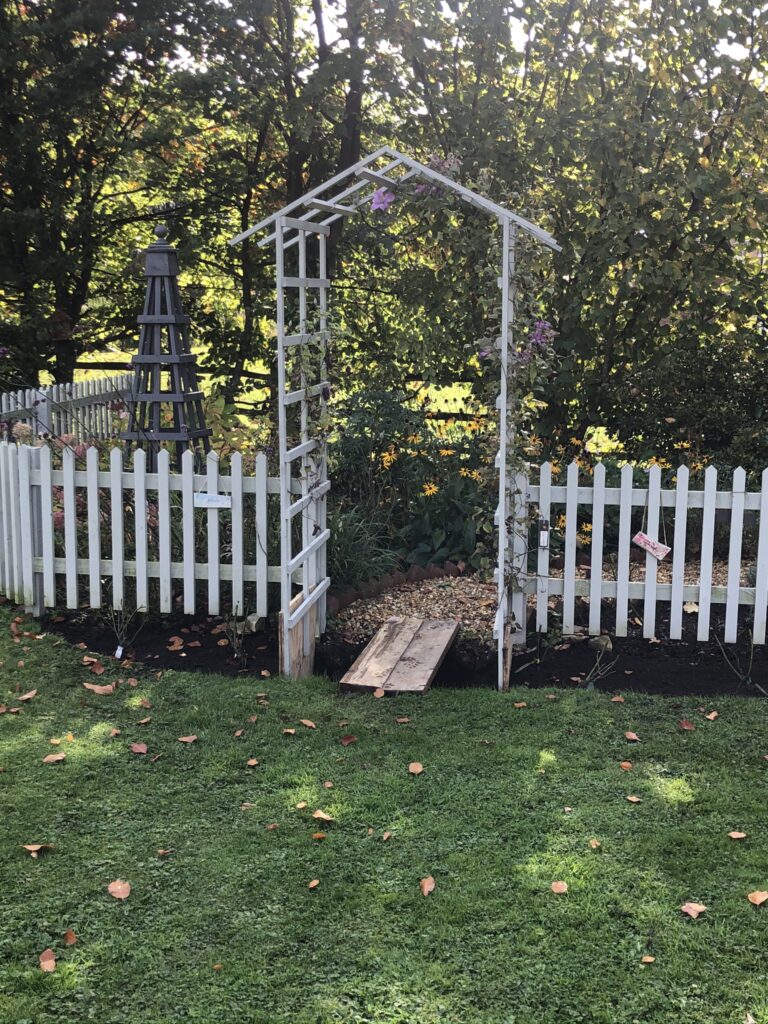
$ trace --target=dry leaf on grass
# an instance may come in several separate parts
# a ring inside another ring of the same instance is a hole
[[[288,735],[293,736],[296,732],[295,728],[285,728],[281,731],[283,735]]]
[[[681,912],[693,919],[696,919],[699,915],[707,910],[706,906],[702,904],[694,902],[687,902],[680,907]]]
[[[136,754],[143,755],[147,753],[147,745],[143,743],[132,743],[130,746],[130,751]]]
[[[274,831],[278,829],[279,827],[279,823],[274,822],[266,825],[265,828],[268,831]]]
[[[727,834],[733,840],[741,840],[747,837],[745,833],[738,831],[732,831]]]
[[[635,795],[628,795],[625,799],[629,802],[635,804],[642,802],[640,798]]]
[[[641,958],[641,963],[646,964],[650,964],[655,962],[655,957],[648,955],[646,955]]]
[[[65,931],[64,935],[64,939],[65,945],[70,946],[74,946],[77,942],[77,937],[74,931],[70,928]]]
[[[327,780],[323,782],[323,788],[327,789],[331,789],[335,787],[332,781],[328,780]]]
[[[715,710],[714,710],[703,716],[710,721],[715,721],[718,717],[719,713]]]
[[[385,831],[382,835],[382,841],[385,842],[389,840],[392,836],[392,832],[388,831]]]
[[[620,764],[620,768],[624,771],[630,771],[634,768],[632,762],[628,761],[621,761]]]
[[[422,763],[415,761],[410,763],[408,767],[409,773],[413,775],[417,775],[422,773],[424,769]]]
[[[589,840],[589,845],[591,849],[597,849],[601,847],[601,842],[594,838]]]
[[[259,760],[255,758],[251,758],[247,760],[246,765],[249,767],[254,767],[259,765]]]
[[[163,848],[157,850],[157,855],[161,857],[165,857],[170,855],[175,851],[171,848]]]
[[[517,709],[527,708],[527,703],[523,701],[519,702],[514,702],[513,706]]]
[[[22,695],[16,699],[20,702],[24,702],[31,701],[37,694],[37,689],[33,689]]]
[[[373,698],[379,699],[385,696],[385,690],[382,688],[378,688],[373,691]]]
[[[325,812],[319,809],[318,809],[313,812],[312,817],[315,819],[330,823],[334,821],[333,817],[329,815]]]
[[[308,719],[300,719],[300,723],[309,729],[316,729],[316,724],[312,721]]]
[[[117,880],[110,883],[107,888],[110,895],[119,900],[124,900],[128,898],[131,892],[131,887],[130,883],[122,880]]]
[[[63,762],[66,758],[67,754],[63,753],[53,753],[46,756],[42,759],[43,763],[51,764]]]
[[[56,971],[56,958],[52,948],[46,948],[39,956],[39,964],[41,970],[48,973]]]
[[[233,734],[235,738],[241,738],[244,732],[244,729],[240,729],[236,730]]]
[[[679,728],[683,731],[694,731],[696,727],[693,723],[686,719],[682,719],[678,722]]]
[[[358,741],[358,737],[351,734],[343,736],[340,740],[341,744],[346,747]]]
[[[92,692],[98,695],[110,695],[114,693],[116,688],[114,683],[112,684],[100,685],[85,682],[83,686]]]
[[[397,724],[406,724],[411,721],[409,717],[405,716],[399,716],[394,719]]]
[[[552,892],[556,894],[565,894],[568,890],[568,886],[566,882],[562,881],[553,881],[550,887]]]
[[[314,832],[311,839],[319,841],[323,840],[327,838],[327,833],[323,832]]]
[[[756,906],[760,906],[768,900],[768,891],[754,891],[749,893],[747,897],[750,902],[751,903]]]
[[[28,852],[33,859],[38,859],[40,854],[49,851],[54,848],[53,844],[45,843],[40,844],[25,844],[21,847]]]
[[[611,702],[620,703],[626,702],[624,697],[619,695],[616,695],[611,698]]]
[[[114,727],[110,730],[110,737],[113,738],[120,735],[122,731],[118,728]]]
[[[435,879],[430,875],[420,880],[420,890],[423,896],[427,896],[435,890]]]
[[[198,738],[197,735],[192,734],[187,736],[178,737],[178,742],[186,744],[191,744],[196,742]]]
[[[307,887],[311,890],[312,890],[316,889],[319,885],[320,883],[319,879],[312,879]]]
[[[640,740],[639,736],[635,732],[627,731],[624,735],[626,739],[630,742],[639,742]]]
[[[136,725],[143,726],[149,724],[152,720],[151,716],[148,716],[138,721],[137,720]]]

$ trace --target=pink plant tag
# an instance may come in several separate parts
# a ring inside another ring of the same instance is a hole
[[[671,551],[671,548],[657,540],[656,541],[640,530],[632,539],[634,543],[660,561]]]

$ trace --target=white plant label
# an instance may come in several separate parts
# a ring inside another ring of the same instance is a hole
[[[219,494],[203,492],[196,492],[194,495],[194,507],[206,509],[227,509],[231,508],[231,495]]]

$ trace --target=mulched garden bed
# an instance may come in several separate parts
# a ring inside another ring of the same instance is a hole
[[[462,628],[433,685],[455,687],[495,687],[497,674],[496,647],[491,635],[496,603],[495,587],[474,577],[448,577],[403,584],[376,596],[354,602],[330,621],[328,634],[317,644],[316,671],[339,680],[378,628],[391,615],[462,618]],[[610,675],[594,682],[603,691],[630,690],[671,695],[736,693],[761,695],[755,686],[745,686],[726,664],[715,640],[703,643],[696,640],[696,615],[685,614],[682,641],[662,639],[668,632],[668,605],[657,605],[657,640],[644,640],[639,613],[631,617],[628,637],[612,639],[613,650],[602,661],[617,661]],[[175,669],[229,675],[246,675],[258,680],[277,674],[278,667],[278,640],[273,621],[260,631],[246,636],[243,643],[244,662],[237,658],[220,620],[208,617],[196,621],[179,615],[147,622],[123,656],[152,670]],[[584,639],[563,643],[552,649],[532,642],[528,651],[514,655],[512,685],[582,687],[597,657],[585,634]],[[59,634],[67,641],[110,658],[115,652],[115,636],[103,618],[92,613],[70,613],[49,619],[45,629]],[[729,657],[746,667],[749,660],[749,610],[743,609],[739,644],[726,647]],[[768,649],[756,647],[751,679],[768,690]],[[724,606],[712,607],[712,636],[723,633]],[[577,599],[577,622],[585,627],[589,605]],[[606,608],[604,622],[611,621],[611,608]]]

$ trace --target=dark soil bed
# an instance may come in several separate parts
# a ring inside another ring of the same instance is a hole
[[[685,615],[682,641],[643,639],[641,625],[631,624],[628,638],[612,638],[613,650],[602,657],[604,663],[616,661],[609,675],[595,680],[596,688],[607,691],[630,690],[671,695],[733,693],[762,695],[756,686],[746,686],[728,666],[715,639],[705,643],[695,640],[696,616]],[[220,621],[209,617],[198,621],[178,616],[147,622],[122,657],[153,670],[171,668],[229,675],[246,674],[259,680],[278,673],[278,642],[274,624],[245,637],[243,644],[244,660],[237,659]],[[586,640],[561,644],[553,648],[535,644],[514,656],[511,685],[580,687],[595,664],[597,654]],[[433,685],[452,687],[495,687],[497,675],[495,643],[462,637],[452,646]],[[115,653],[115,636],[106,622],[94,614],[74,613],[50,619],[45,626],[74,645],[83,644],[90,650],[111,658]],[[349,642],[331,633],[318,643],[315,670],[334,679],[340,679],[366,644]],[[746,669],[750,656],[749,622],[745,613],[738,644],[725,647],[729,658]],[[755,648],[751,679],[768,690],[768,650],[763,646]],[[712,635],[722,635],[724,611],[715,606],[712,612]],[[663,637],[668,630],[667,608],[659,605],[657,631]]]

